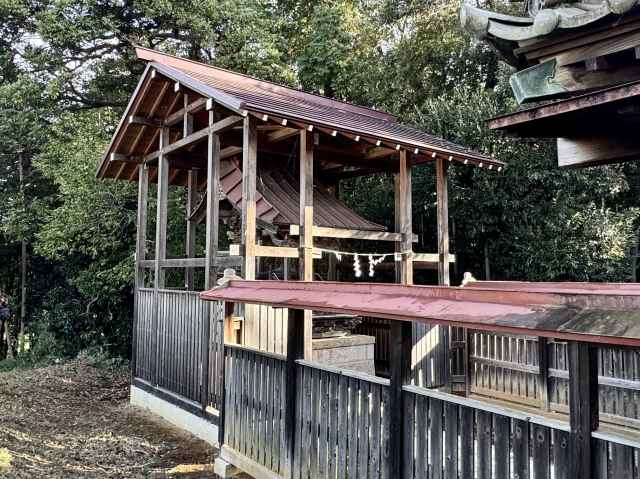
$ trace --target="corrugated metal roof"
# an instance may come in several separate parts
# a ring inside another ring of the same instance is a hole
[[[271,224],[282,226],[295,225],[299,224],[299,203],[300,199],[299,184],[293,177],[285,172],[274,170],[258,171],[256,187],[256,206],[258,220]],[[353,211],[335,197],[324,192],[318,186],[314,184],[314,226],[350,229],[369,231],[385,231],[384,227],[365,219]],[[242,196],[242,173],[237,160],[231,160],[221,161],[220,185],[223,194],[236,209],[241,210]],[[197,210],[206,210],[206,196],[200,203]],[[205,217],[196,212],[193,217]]]
[[[201,293],[201,299],[218,300],[338,313],[354,314],[388,319],[440,324],[507,333],[534,335],[569,340],[577,340],[601,343],[640,346],[640,295],[624,291],[595,294],[588,292],[576,294],[563,291],[561,287],[548,291],[510,291],[502,289],[413,286],[381,284],[280,281],[231,281],[225,286]]]
[[[136,48],[138,57],[164,66],[163,72],[170,73],[167,68],[175,70],[177,75],[184,75],[183,81],[192,80],[222,93],[227,98],[235,98],[242,103],[234,105],[252,112],[268,114],[357,135],[378,139],[413,149],[418,148],[453,156],[458,161],[466,159],[473,162],[479,162],[499,166],[504,164],[487,155],[477,152],[440,138],[397,123],[392,115],[315,95],[250,77],[201,63],[183,59],[144,48]],[[199,93],[206,94],[205,90],[201,89]]]

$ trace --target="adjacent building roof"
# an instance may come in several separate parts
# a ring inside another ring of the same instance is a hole
[[[640,80],[581,95],[502,115],[489,120],[489,128],[522,137],[547,137],[551,138],[596,135],[600,136],[637,128],[638,104],[640,100]]]
[[[460,13],[461,22],[464,28],[477,37],[490,43],[500,51],[508,62],[517,67],[522,66],[524,58],[520,56],[530,49],[535,49],[537,42],[555,37],[567,41],[573,40],[565,36],[581,29],[610,21],[621,21],[621,16],[629,12],[638,5],[638,0],[586,0],[579,2],[563,2],[543,0],[530,0],[529,5],[529,16],[517,16],[503,14],[482,9],[468,3],[462,5]]]
[[[338,313],[354,314],[387,319],[440,324],[507,333],[534,335],[569,340],[578,340],[598,343],[640,346],[640,288],[593,291],[582,287],[568,291],[561,287],[539,288],[522,286],[514,289],[476,286],[469,288],[414,286],[379,284],[283,281],[237,281],[229,281],[225,286],[201,293],[201,299],[218,300]]]

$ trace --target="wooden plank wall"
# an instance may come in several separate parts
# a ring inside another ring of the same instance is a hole
[[[208,318],[209,304],[200,300],[198,293],[193,292],[161,290],[158,295],[158,386],[194,401],[200,401],[200,377],[201,343],[204,321]]]
[[[245,305],[244,311],[243,330],[243,344],[250,347],[263,351],[280,354],[286,354],[287,336],[288,309],[284,308],[274,308],[270,306],[262,305]]]
[[[154,309],[155,294],[153,289],[139,288],[137,297],[136,366],[134,377],[194,402],[202,402],[202,370],[205,360],[202,341],[205,325],[210,327],[210,339],[209,346],[207,406],[218,408],[223,386],[221,370],[223,364],[222,351],[219,338],[223,335],[222,329],[224,313],[222,304],[217,302],[207,302],[200,300],[199,293],[190,291],[158,290],[157,303]],[[157,384],[154,374],[157,365]]]
[[[137,320],[135,323],[137,331],[135,335],[136,343],[134,349],[136,356],[134,376],[150,383],[153,379],[153,366],[155,359],[155,352],[152,348],[155,331],[153,327],[154,295],[154,290],[147,288],[139,288],[137,292],[136,303],[137,301]]]
[[[298,392],[296,402],[296,429],[293,479],[299,479],[348,477],[359,478],[385,479],[391,477],[389,467],[390,435],[389,412],[389,392],[388,381],[373,377],[361,376],[323,367],[307,365],[299,361],[297,367]]]
[[[424,387],[438,387],[444,385],[446,376],[448,340],[447,338],[448,328],[435,325],[416,324],[413,328],[412,339],[413,343],[412,354],[412,370],[413,384]],[[377,318],[364,318],[363,322],[355,329],[356,333],[375,337],[374,355],[377,373],[385,376],[389,375],[390,346],[390,335],[391,321]]]
[[[537,377],[540,371],[538,360],[538,342],[536,337],[506,335],[474,331],[469,331],[469,367],[470,381],[469,388],[472,393],[489,396],[530,405],[534,404],[541,405]]]
[[[295,361],[295,401],[286,400],[286,356],[254,350],[245,346],[226,344],[225,349],[224,451],[227,457],[239,458],[261,477],[306,479],[391,478],[391,461],[390,386],[388,380],[302,360]],[[401,419],[402,437],[402,477],[410,479],[572,479],[569,420],[560,420],[413,385],[405,385],[402,389]],[[591,479],[640,478],[640,453],[637,440],[624,436],[614,436],[600,431],[593,433],[594,462]],[[293,465],[290,475],[287,463],[289,441],[285,435],[285,420],[294,407],[293,442]]]
[[[640,428],[640,350],[632,348],[622,348],[600,347],[598,350],[599,400],[600,415],[602,421],[615,423]],[[552,408],[563,412],[567,410],[569,398],[567,344],[563,342],[552,342],[549,357],[550,361],[550,400]]]
[[[285,453],[284,421],[285,417],[285,356],[250,350],[248,347],[226,344],[225,349],[225,365],[224,440],[225,446],[271,471],[277,474],[283,474]]]
[[[406,443],[414,446],[405,449],[404,466],[405,477],[419,479],[429,478],[500,479],[509,478],[568,479],[569,452],[567,431],[529,422],[524,414],[511,416],[494,412],[489,408],[483,410],[435,397],[425,390],[405,387],[404,413],[406,420],[405,434],[413,438]]]
[[[472,331],[469,335],[470,341],[469,370],[470,391],[475,394],[502,399],[513,402],[543,407],[545,402],[538,378],[540,373],[538,337],[513,336]],[[631,348],[617,347],[598,347],[599,402],[601,421],[640,428],[640,350]],[[569,400],[568,367],[569,362],[566,342],[548,341],[547,350],[549,361],[548,404],[552,410],[567,413]]]

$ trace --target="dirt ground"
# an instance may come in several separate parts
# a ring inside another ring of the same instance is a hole
[[[93,367],[88,360],[76,360],[65,364],[41,368],[0,372],[0,479],[67,478],[214,478],[212,461],[214,451],[208,444],[128,404],[129,372],[123,368]]]

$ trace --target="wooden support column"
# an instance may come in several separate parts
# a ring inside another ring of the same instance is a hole
[[[294,469],[293,465],[295,445],[296,402],[297,386],[297,370],[296,361],[303,358],[306,345],[304,336],[305,322],[305,311],[290,309],[287,324],[287,355],[285,377],[285,394],[284,403],[286,407],[284,422],[285,457],[282,475],[285,478],[292,478]]]
[[[301,130],[300,135],[300,241],[299,270],[300,280],[307,281],[313,281],[313,177],[314,141],[313,134],[305,130]],[[304,317],[304,359],[312,360],[312,310],[305,310]]]
[[[413,453],[413,448],[411,443],[412,439],[407,437],[404,428],[404,414],[406,406],[404,402],[403,386],[411,383],[412,323],[403,321],[391,321],[390,369],[389,404],[388,410],[390,415],[390,436],[389,440],[390,448],[389,458],[390,462],[390,477],[398,478],[405,477],[403,470],[403,454],[407,452]]]
[[[224,302],[223,334],[218,335],[218,346],[222,351],[222,359],[219,373],[222,377],[222,387],[219,392],[219,396],[221,403],[218,427],[218,437],[219,446],[220,450],[224,444],[225,430],[226,399],[227,377],[226,378],[224,343],[232,344],[236,342],[234,336],[233,324],[234,310],[234,302]],[[212,303],[212,311],[213,313],[214,303]]]
[[[243,173],[242,184],[243,188],[242,207],[242,241],[244,254],[243,271],[243,277],[247,280],[254,280],[256,271],[256,258],[255,254],[256,238],[256,186],[257,164],[257,130],[255,120],[251,115],[244,118],[243,135],[243,156],[242,165]]]
[[[158,365],[159,347],[159,290],[165,287],[165,272],[160,263],[166,259],[167,223],[168,189],[168,172],[169,168],[168,159],[166,155],[162,153],[165,146],[167,146],[169,141],[169,128],[163,128],[159,136],[160,140],[159,149],[161,153],[158,159],[157,178],[157,190],[155,252],[154,285],[153,322],[153,331],[155,332],[153,340],[153,349],[154,353],[153,368],[154,386],[157,386],[159,377]]]
[[[539,367],[538,384],[539,398],[541,401],[542,408],[546,411],[550,410],[548,390],[549,380],[549,368],[548,341],[546,337],[538,337],[538,361]]]
[[[584,479],[591,479],[593,475],[595,454],[592,453],[592,447],[591,432],[599,428],[598,379],[597,349],[590,344],[584,342],[570,341],[568,345],[569,361],[569,376],[570,396],[569,400],[570,432],[570,468],[568,477]]]
[[[218,134],[214,133],[210,131],[208,135],[207,154],[207,202],[206,225],[205,256],[206,260],[205,273],[205,290],[215,287],[216,277],[215,263],[218,247],[219,207],[219,201],[218,196],[219,192],[220,170],[220,143]],[[209,126],[213,125],[214,121],[214,113],[212,109],[209,113]]]
[[[139,321],[138,299],[139,289],[144,286],[145,269],[141,266],[146,257],[147,218],[148,212],[148,198],[149,170],[148,165],[139,165],[138,171],[139,179],[138,199],[137,222],[136,250],[135,259],[134,308],[134,319],[132,345],[131,367],[132,377],[136,376],[137,354],[137,332]]]
[[[397,282],[408,285],[413,284],[413,263],[412,240],[413,236],[412,227],[412,200],[411,165],[407,158],[407,154],[406,150],[401,150],[399,154],[399,169],[395,183],[395,199],[396,210],[395,215],[396,231],[402,235],[402,240],[396,243],[396,252],[402,253],[400,264],[397,264]]]
[[[448,162],[442,158],[436,159],[436,179],[437,201],[437,219],[438,241],[438,252],[439,256],[438,267],[438,275],[439,285],[450,286],[449,267],[449,236],[448,213],[448,185],[447,180]]]
[[[197,170],[189,170],[188,175],[186,213],[187,222],[186,227],[186,238],[185,242],[186,248],[186,258],[195,258],[196,232],[197,223],[188,219],[196,206],[196,199],[198,181],[197,174]],[[188,112],[189,98],[188,94],[184,94],[183,138],[188,136],[193,133],[193,115]],[[187,290],[194,290],[194,272],[193,268],[185,268],[185,286]]]

